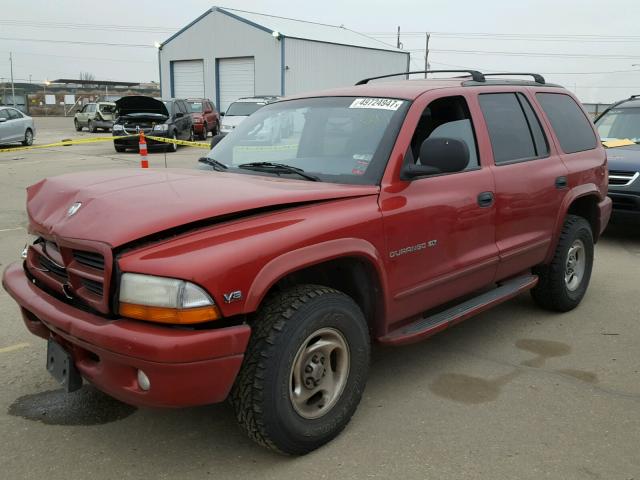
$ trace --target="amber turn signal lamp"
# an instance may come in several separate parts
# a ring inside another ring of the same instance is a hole
[[[222,317],[216,306],[208,306],[185,309],[179,309],[163,307],[157,307],[125,303],[121,303],[119,311],[122,316],[134,319],[142,320],[161,323],[176,324],[194,324],[217,320]]]

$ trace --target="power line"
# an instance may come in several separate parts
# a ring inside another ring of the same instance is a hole
[[[55,22],[41,22],[33,21],[11,20],[0,19],[0,25],[20,27],[43,28],[85,29],[96,30],[125,31],[147,33],[171,33],[179,30],[179,27],[173,28],[168,28],[148,26],[134,25],[97,24],[77,23]]]
[[[431,52],[447,53],[454,54],[485,55],[517,56],[532,57],[548,57],[575,58],[586,58],[591,59],[595,58],[606,59],[640,59],[640,56],[636,55],[606,54],[592,54],[584,53],[580,54],[566,53],[542,52],[524,52],[502,51],[476,50],[441,49],[430,49]],[[409,52],[424,52],[424,49],[410,49]]]
[[[12,53],[17,53],[21,55],[46,57],[63,58],[84,59],[93,60],[108,61],[128,63],[152,63],[157,64],[157,61],[143,60],[132,60],[111,58],[99,57],[91,56],[93,57],[81,56],[63,55],[59,55],[39,53],[27,52],[15,51]]]
[[[84,45],[101,46],[122,47],[145,48],[156,48],[152,45],[136,44],[114,43],[98,42],[76,41],[66,40],[40,39],[26,38],[4,37],[0,37],[0,40],[9,40],[20,41],[33,42],[52,43],[65,44]]]
[[[529,34],[517,33],[498,33],[476,32],[447,32],[429,31],[429,34],[441,36],[463,36],[486,37],[502,38],[506,37],[538,39],[542,38],[549,39],[606,40],[636,40],[640,41],[640,35],[613,35],[591,34],[551,34],[533,33]],[[396,34],[391,32],[363,32],[364,34],[374,36],[391,36]],[[402,36],[424,36],[425,31],[417,32],[406,32],[402,31]]]

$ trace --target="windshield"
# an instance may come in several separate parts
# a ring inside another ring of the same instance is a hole
[[[239,167],[246,164],[260,162],[278,163],[297,168],[326,182],[362,184],[375,184],[379,182],[409,103],[403,100],[344,97],[323,97],[287,101],[270,104],[248,118],[211,150],[208,157],[224,164],[232,172],[252,174]],[[280,171],[277,175],[288,175]]]
[[[203,106],[202,102],[187,102],[189,109],[190,113],[201,113],[203,110]]]
[[[599,118],[596,124],[599,135],[603,141],[618,139],[621,140],[630,140],[636,143],[640,143],[640,108],[621,108],[617,109],[612,109]]]
[[[110,114],[115,112],[115,105],[101,104],[103,105],[99,105],[99,111],[105,113]]]
[[[252,114],[267,104],[264,102],[234,102],[229,106],[225,115],[228,116],[248,116]]]

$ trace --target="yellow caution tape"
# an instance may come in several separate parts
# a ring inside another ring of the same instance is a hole
[[[14,152],[35,149],[39,149],[62,146],[67,146],[100,142],[111,141],[118,139],[136,137],[139,135],[126,135],[128,136],[108,137],[97,137],[81,139],[71,140],[71,139],[53,143],[40,145],[35,145],[0,149],[0,152]]]
[[[160,142],[168,143],[187,146],[210,149],[210,144],[205,142],[195,142],[191,141],[181,140],[170,138],[160,137],[145,135],[145,138]]]

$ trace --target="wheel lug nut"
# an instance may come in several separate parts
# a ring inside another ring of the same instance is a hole
[[[317,355],[314,355],[312,358],[312,362],[314,363],[318,363],[318,359]]]
[[[306,374],[307,373],[311,373],[313,369],[312,368],[310,365],[307,365],[305,369]]]

